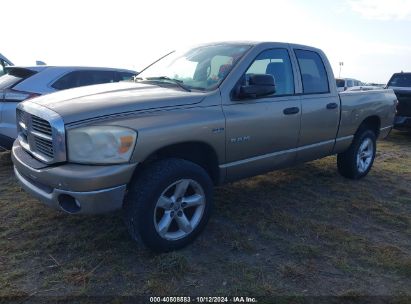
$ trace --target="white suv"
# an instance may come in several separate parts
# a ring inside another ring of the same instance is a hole
[[[362,85],[364,84],[360,81],[355,79],[349,78],[338,78],[336,79],[337,91],[340,92],[344,91],[351,87],[363,86]]]

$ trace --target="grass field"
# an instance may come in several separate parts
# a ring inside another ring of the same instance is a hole
[[[96,216],[71,216],[45,207],[22,191],[13,175],[12,166],[7,153],[0,154],[0,296],[17,295],[27,297],[54,295],[62,296],[83,295],[245,295],[282,295],[291,296],[314,295],[392,295],[411,296],[411,135],[393,131],[387,139],[378,143],[378,154],[372,170],[365,179],[358,181],[347,180],[337,174],[335,156],[216,188],[215,212],[205,231],[195,243],[183,250],[168,254],[154,255],[130,239],[119,214]]]

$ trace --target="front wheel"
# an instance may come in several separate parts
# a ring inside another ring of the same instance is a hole
[[[181,248],[192,242],[203,229],[209,219],[212,202],[212,182],[205,170],[194,163],[180,159],[165,159],[148,166],[132,183],[124,204],[124,217],[131,236],[135,239],[140,238],[147,247],[157,252],[165,252]]]
[[[368,129],[364,129],[359,131],[355,136],[351,145],[348,150],[342,153],[338,154],[337,159],[337,163],[340,174],[347,178],[354,179],[359,179],[367,175],[371,168],[373,164],[375,158],[376,150],[376,136],[374,132]]]

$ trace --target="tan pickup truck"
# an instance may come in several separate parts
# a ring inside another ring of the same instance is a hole
[[[396,97],[392,90],[338,93],[330,64],[321,50],[301,45],[265,42],[229,42],[203,45],[170,54],[141,73],[131,82],[84,87],[51,94],[20,103],[17,110],[19,136],[13,145],[12,154],[16,174],[24,189],[48,205],[69,213],[100,213],[122,208],[125,221],[133,238],[142,240],[146,246],[156,251],[167,251],[181,248],[190,242],[201,232],[210,216],[213,199],[213,186],[338,153],[337,163],[339,172],[347,178],[358,179],[365,176],[371,168],[376,152],[376,139],[387,135],[391,130],[395,113]]]

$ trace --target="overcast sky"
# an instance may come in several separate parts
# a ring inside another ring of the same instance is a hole
[[[340,77],[351,77],[367,82],[386,83],[393,72],[411,71],[411,0],[342,0],[338,1],[316,0],[290,0],[286,1],[264,0],[179,0],[171,1],[101,0],[97,1],[89,0],[3,0],[1,7],[1,25],[0,52],[18,65],[32,65],[37,60],[42,60],[51,65],[82,65],[122,67],[138,70],[165,53],[180,46],[213,41],[232,40],[256,40],[290,42],[310,45],[323,49],[329,58],[337,78],[339,73],[339,62],[344,61]]]

